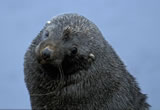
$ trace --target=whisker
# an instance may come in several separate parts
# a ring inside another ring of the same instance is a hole
[[[59,77],[59,82],[56,89],[54,91],[43,94],[31,94],[32,98],[34,96],[44,96],[56,94],[59,89],[63,86],[64,80],[64,74],[63,69],[61,65],[58,65],[59,72],[60,78]],[[55,80],[51,80],[51,81],[46,84],[46,85],[54,81]]]
[[[64,74],[63,69],[61,63],[59,66],[58,64],[58,68],[60,73],[60,79],[58,80],[60,80],[59,84],[59,88],[57,89],[61,88],[62,84],[63,86],[64,80]]]

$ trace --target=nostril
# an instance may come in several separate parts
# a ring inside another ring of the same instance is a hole
[[[48,48],[46,48],[43,50],[42,51],[41,55],[42,53],[42,58],[45,59],[45,60],[50,58],[52,53],[52,50]]]

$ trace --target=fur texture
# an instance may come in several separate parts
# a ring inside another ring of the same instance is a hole
[[[25,79],[26,84],[29,91],[31,101],[32,109],[42,109],[65,110],[148,110],[149,106],[146,102],[146,95],[142,94],[136,82],[134,77],[130,75],[126,69],[124,64],[116,54],[112,48],[105,39],[95,24],[90,21],[86,18],[82,16],[75,14],[66,14],[55,17],[47,23],[38,35],[33,41],[30,46],[25,55],[24,67]],[[41,51],[44,47],[50,45],[54,50],[54,55],[51,56],[50,61],[43,61],[41,57]],[[71,54],[71,50],[75,45],[77,49],[77,53],[74,55]]]

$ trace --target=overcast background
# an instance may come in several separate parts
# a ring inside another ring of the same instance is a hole
[[[64,13],[78,13],[88,18],[96,24],[102,32],[105,37],[113,47],[126,65],[130,73],[135,77],[139,84],[141,88],[143,93],[148,94],[148,103],[152,106],[152,110],[160,110],[160,57],[160,0],[24,0],[0,0],[0,109],[30,109],[29,95],[24,82],[23,63],[23,58],[25,52],[32,40],[39,32],[43,27],[46,21],[51,19],[54,16]]]

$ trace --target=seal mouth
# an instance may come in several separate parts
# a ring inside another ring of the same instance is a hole
[[[53,60],[55,59],[44,59],[46,60],[42,59],[39,59],[38,62],[42,65],[52,65],[53,67],[57,67],[62,64],[62,60],[57,59]]]

